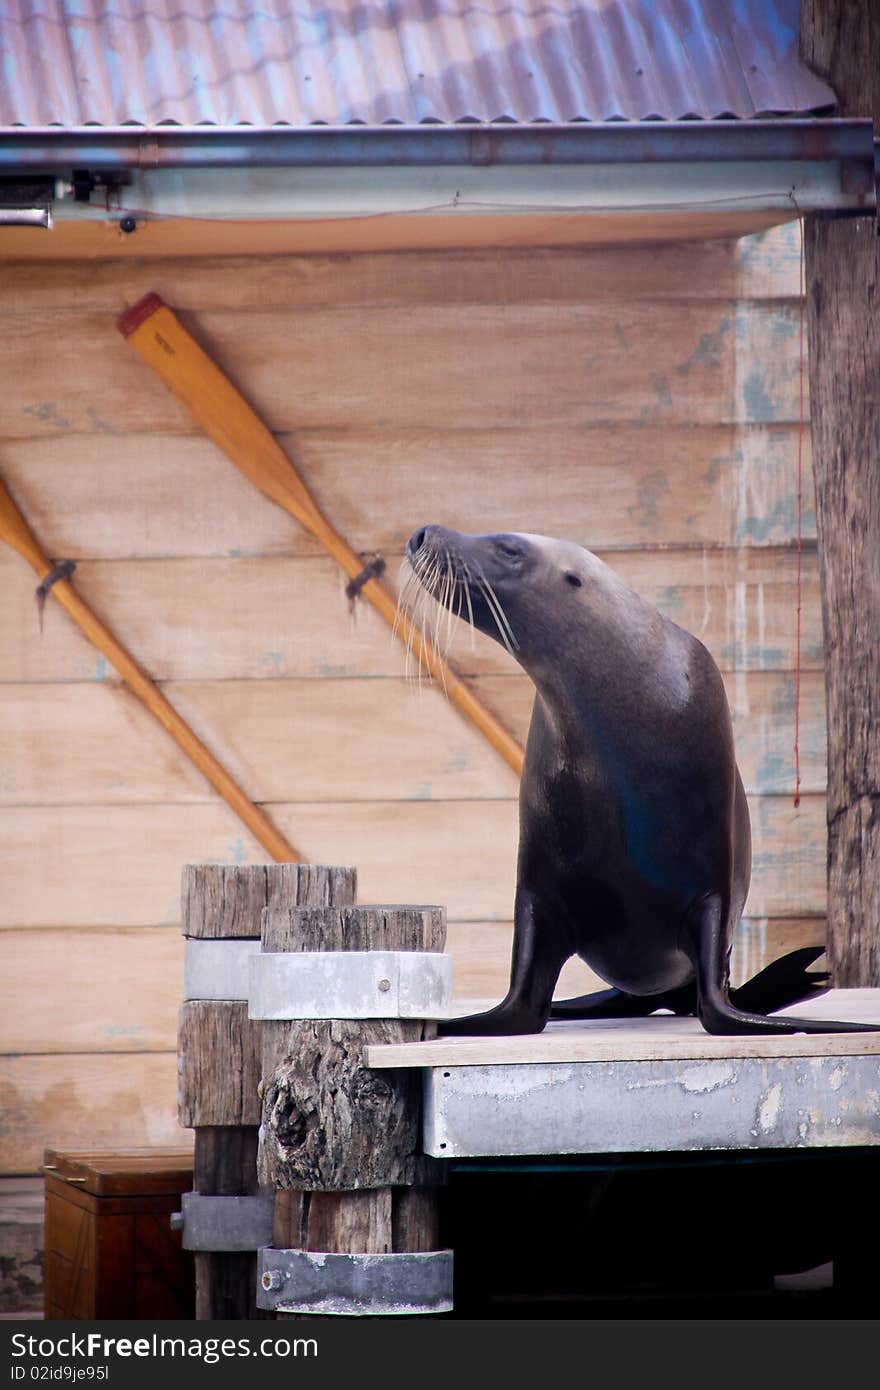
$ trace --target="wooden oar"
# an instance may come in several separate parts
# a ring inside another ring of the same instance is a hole
[[[118,328],[226,455],[261,491],[309,530],[325,547],[352,580],[362,577],[365,563],[322,514],[294,466],[243,396],[198,344],[159,295],[151,291],[119,318]],[[357,588],[401,638],[423,654],[430,673],[442,682],[450,701],[475,724],[518,775],[522,771],[523,751],[514,738],[460,679],[421,630],[402,612],[398,617],[395,597],[375,578],[369,578]]]
[[[301,862],[301,857],[261,810],[255,805],[199,739],[150,678],[79,595],[66,577],[53,580],[49,591],[67,611],[86,636],[111,663],[128,686],[167,731],[238,816],[268,853],[278,862]],[[21,554],[43,581],[53,573],[53,567],[0,478],[0,538]]]

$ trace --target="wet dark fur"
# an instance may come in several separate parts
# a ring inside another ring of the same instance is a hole
[[[549,1017],[636,1017],[662,1007],[696,1015],[711,1033],[754,1033],[860,1031],[865,1025],[767,1016],[767,1012],[820,992],[824,977],[805,973],[821,946],[783,958],[737,991],[728,986],[728,956],[750,884],[749,812],[735,760],[730,714],[719,670],[703,644],[654,610],[592,554],[570,543],[520,535],[471,536],[430,525],[411,537],[407,554],[415,572],[449,608],[506,646],[537,686],[520,793],[520,834],[510,990],[504,1001],[488,1013],[443,1023],[446,1034],[540,1032]],[[562,964],[576,953],[612,988],[554,1006],[552,997]]]

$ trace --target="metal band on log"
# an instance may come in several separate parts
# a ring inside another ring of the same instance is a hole
[[[370,1254],[314,1253],[302,1250],[268,1250],[260,1251],[260,1296],[264,1307],[286,1308],[295,1304],[299,1315],[382,1316],[443,1313],[451,1310],[452,1252],[448,1250],[416,1253]]]
[[[288,1267],[276,1259],[279,1251],[353,1255],[357,1265],[362,1257],[437,1253],[438,1227],[435,1190],[441,1166],[421,1153],[421,1087],[418,1072],[371,1072],[362,1062],[366,1043],[420,1040],[437,1032],[434,1022],[396,1018],[368,1019],[326,1019],[262,1022],[263,1089],[258,1166],[261,1186],[276,1189],[274,1249],[260,1252],[263,1273]],[[266,911],[263,915],[263,952],[442,952],[445,942],[445,910],[439,907],[358,907]],[[360,1304],[352,1292],[361,1278],[379,1280],[372,1288],[400,1286],[387,1271],[396,1268],[404,1280],[403,1264],[383,1264],[384,1273],[352,1275],[352,1261],[345,1262],[345,1287],[334,1287],[336,1264],[326,1263],[326,1284],[318,1289],[313,1281],[322,1262],[291,1259],[288,1268],[311,1271],[300,1289],[289,1274],[283,1287],[260,1288],[259,1306],[277,1309],[278,1316],[334,1310],[337,1298],[351,1314],[370,1314],[383,1301],[365,1293]],[[435,1285],[430,1299],[397,1311],[429,1313],[451,1308],[451,1259],[431,1263]],[[435,1283],[442,1265],[442,1290]]]
[[[273,1199],[271,1194],[244,1196],[207,1196],[194,1192],[182,1194],[182,1209],[180,1215],[180,1227],[183,1231],[183,1248],[201,1252],[256,1252],[271,1241],[273,1221]]]
[[[260,1024],[247,1019],[247,974],[245,961],[240,987],[232,975],[229,998],[188,999],[181,1008],[179,1019],[179,1117],[181,1125],[195,1129],[194,1193],[214,1197],[256,1196],[258,1189],[256,1163],[260,1104],[258,1092],[261,1074]],[[307,904],[315,906],[353,902],[356,895],[356,872],[353,868],[292,864],[225,865],[197,864],[184,867],[182,882],[182,927],[185,937],[205,943],[233,940],[240,949],[257,949],[263,910]],[[231,1251],[196,1253],[196,1319],[252,1319],[256,1314],[256,1258],[252,1253]]]
[[[260,940],[246,938],[219,940],[188,938],[185,943],[183,1000],[209,1000],[248,1001],[249,967],[250,956],[260,954]]]
[[[440,952],[338,951],[334,952],[264,953],[249,959],[248,1013],[251,1020],[346,1019],[422,1019],[439,1015],[451,1001],[452,958]]]

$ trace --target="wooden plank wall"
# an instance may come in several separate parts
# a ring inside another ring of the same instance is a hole
[[[350,612],[339,573],[308,536],[252,489],[204,437],[115,331],[115,316],[150,288],[164,295],[255,404],[307,476],[322,506],[358,550],[383,552],[394,579],[407,535],[428,520],[468,530],[522,529],[569,537],[599,552],[660,608],[701,635],[724,668],[754,821],[755,877],[735,962],[741,977],[787,946],[823,938],[825,838],[822,648],[810,483],[805,510],[801,808],[792,807],[799,343],[797,226],[742,240],[637,248],[11,265],[0,268],[0,469],[50,555],[77,560],[76,583],[216,753],[310,859],[358,864],[362,900],[446,902],[459,994],[500,996],[506,980],[516,843],[515,777],[434,690],[406,687],[403,653],[368,607]],[[264,855],[51,600],[40,632],[30,572],[16,554],[0,552],[0,1053],[0,1172],[35,1172],[44,1145],[140,1144],[175,1139],[175,1019],[182,979],[177,894],[181,864],[193,860],[255,861]],[[529,685],[497,646],[461,635],[452,657],[487,702],[524,737],[530,708]],[[574,964],[565,979],[576,990],[587,976]]]

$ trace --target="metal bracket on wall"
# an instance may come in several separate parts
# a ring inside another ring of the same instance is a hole
[[[367,1254],[329,1253],[267,1247],[258,1251],[257,1306],[263,1309],[321,1315],[375,1316],[433,1314],[452,1311],[453,1255],[451,1250],[415,1253]]]

